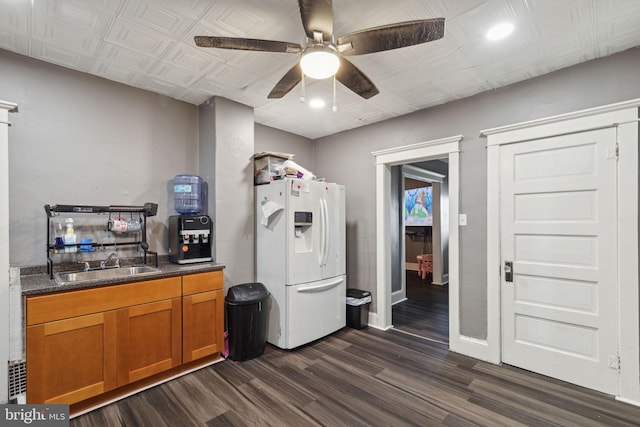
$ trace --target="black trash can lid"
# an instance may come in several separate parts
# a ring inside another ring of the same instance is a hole
[[[353,288],[350,288],[346,290],[347,297],[356,298],[360,299],[361,298],[365,298],[371,295],[371,292],[364,290],[357,289]]]
[[[246,283],[238,285],[229,288],[225,300],[226,302],[239,305],[258,302],[266,299],[269,297],[269,293],[265,286],[261,283]]]

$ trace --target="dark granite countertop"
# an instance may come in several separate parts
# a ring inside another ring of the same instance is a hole
[[[158,265],[159,272],[155,273],[150,273],[140,276],[132,276],[77,282],[73,283],[59,284],[45,273],[22,275],[20,276],[22,292],[24,296],[93,288],[105,286],[149,280],[200,273],[218,270],[225,268],[224,264],[213,262],[196,263],[183,265],[166,262],[163,262]]]

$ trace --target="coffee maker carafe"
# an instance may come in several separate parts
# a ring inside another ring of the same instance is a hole
[[[206,215],[175,215],[169,217],[169,261],[180,264],[185,264],[209,261],[212,261],[212,220]]]

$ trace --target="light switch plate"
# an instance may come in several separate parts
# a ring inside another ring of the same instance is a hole
[[[459,214],[459,225],[462,226],[466,226],[467,224],[467,215],[465,214]]]

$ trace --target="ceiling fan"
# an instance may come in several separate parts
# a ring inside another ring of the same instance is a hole
[[[309,77],[318,79],[327,78],[335,75],[335,79],[363,98],[369,99],[380,92],[365,74],[344,57],[385,51],[424,43],[440,39],[444,34],[444,18],[416,20],[375,27],[358,31],[339,37],[334,42],[333,29],[333,13],[331,0],[297,0],[303,25],[308,41],[305,46],[295,43],[257,39],[207,36],[194,36],[195,44],[200,47],[206,47],[241,50],[301,54],[300,61],[287,72],[268,95],[270,99],[282,98],[294,88],[303,79],[303,73]]]

